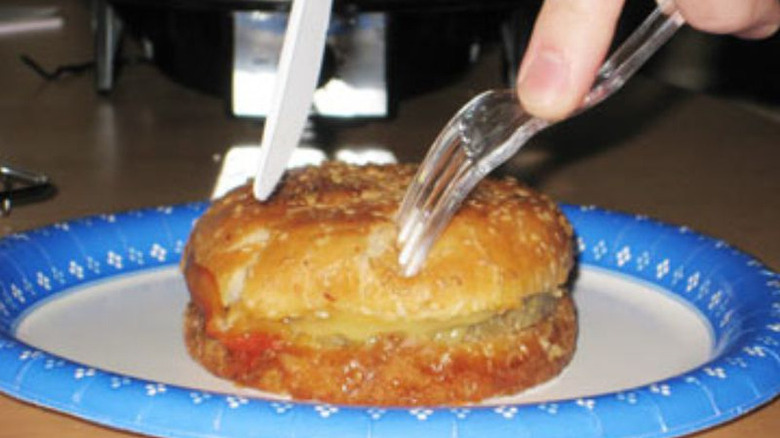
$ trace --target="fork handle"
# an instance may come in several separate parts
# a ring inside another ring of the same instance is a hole
[[[663,45],[668,41],[685,22],[682,16],[672,1],[662,0],[655,9],[645,20],[616,50],[603,64],[591,89],[578,111],[578,113],[599,103],[621,88],[626,81]]]

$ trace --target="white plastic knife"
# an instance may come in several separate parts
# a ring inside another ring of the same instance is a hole
[[[315,88],[320,71],[331,12],[332,0],[293,0],[276,75],[269,114],[266,121],[261,144],[257,170],[253,188],[255,197],[262,201],[268,198],[283,175],[290,157],[300,140],[311,105]]]

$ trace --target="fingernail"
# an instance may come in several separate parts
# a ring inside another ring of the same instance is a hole
[[[524,104],[532,107],[555,108],[563,98],[568,86],[569,66],[562,54],[558,51],[548,50],[540,50],[530,58],[528,66],[524,68],[518,84],[519,91]]]

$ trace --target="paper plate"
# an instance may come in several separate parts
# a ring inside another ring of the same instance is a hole
[[[164,437],[397,437],[401,435],[435,437],[568,437],[574,429],[578,437],[659,437],[683,435],[730,420],[775,398],[780,390],[780,276],[726,243],[645,218],[578,206],[562,206],[576,229],[581,271],[573,292],[580,312],[581,332],[574,361],[558,379],[520,395],[490,400],[482,404],[451,407],[380,408],[294,402],[235,387],[208,374],[187,357],[181,336],[181,315],[188,296],[176,267],[191,226],[208,204],[196,203],[90,217],[6,237],[0,241],[0,390],[11,396],[111,427]]]

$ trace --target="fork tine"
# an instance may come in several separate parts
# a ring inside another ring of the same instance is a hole
[[[459,148],[453,143],[460,135],[459,124],[467,113],[477,106],[488,96],[494,94],[496,90],[488,90],[472,98],[449,120],[433,143],[411,183],[408,189],[396,216],[396,222],[400,224],[404,223],[411,212],[425,195],[426,188],[431,187],[432,182],[437,180],[441,171],[448,169],[450,161]]]
[[[434,142],[430,150],[413,179],[402,202],[396,217],[396,221],[400,226],[398,237],[398,242],[402,244],[408,237],[413,218],[420,214],[420,204],[443,186],[446,186],[446,182],[449,178],[445,174],[459,167],[465,157],[455,138],[457,137],[458,129],[451,129],[453,124],[458,123],[459,118],[456,114],[448,123]]]
[[[399,241],[405,240],[407,233],[406,228],[402,225],[413,220],[412,218],[420,213],[420,204],[435,190],[437,185],[442,183],[443,178],[443,174],[450,166],[457,151],[455,148],[440,148],[439,153],[429,161],[424,161],[424,167],[419,170],[412,181],[405,197],[399,210],[396,221],[402,226],[399,232]]]
[[[428,214],[422,217],[419,223],[414,224],[414,232],[405,243],[399,256],[399,262],[402,268],[403,275],[408,276],[415,275],[421,268],[433,244],[449,223],[452,217],[467,195],[482,178],[480,169],[466,162],[459,170],[454,178],[450,180],[445,188],[435,201],[430,202],[427,210]]]
[[[449,153],[447,159],[442,161],[436,169],[436,175],[428,182],[426,190],[421,190],[413,202],[409,211],[400,224],[398,243],[403,246],[409,241],[417,240],[414,235],[418,231],[418,224],[425,224],[432,209],[441,197],[445,195],[451,185],[470,164],[468,158],[458,144],[454,141],[454,147],[449,148]]]
[[[418,169],[410,185],[399,213],[399,217],[406,213],[419,199],[419,196],[409,196],[412,194],[419,195],[422,190],[429,186],[430,182],[434,181],[438,173],[451,158],[455,150],[452,146],[446,133],[450,131],[450,126],[454,121],[454,119],[449,121],[438,137],[434,141],[430,149],[422,163]]]
[[[398,242],[401,247],[398,260],[405,276],[415,275],[422,266],[430,249],[466,196],[482,178],[519,149],[533,133],[547,125],[545,121],[533,118],[516,105],[514,92],[510,90],[493,90],[482,94],[468,103],[445,128],[439,140],[447,142],[446,159],[436,156],[433,162],[428,161],[432,154],[425,159],[423,172],[431,172],[426,178],[414,182],[428,184],[428,188],[416,188],[415,196],[409,199],[400,227]],[[504,120],[505,130],[473,131],[473,123],[480,123],[494,125],[496,116]],[[506,107],[494,107],[494,112],[485,112],[483,107],[488,102],[493,105],[499,104],[510,105],[513,110],[511,118],[507,119]],[[446,151],[439,151],[441,145],[436,143],[437,153],[441,154]]]

